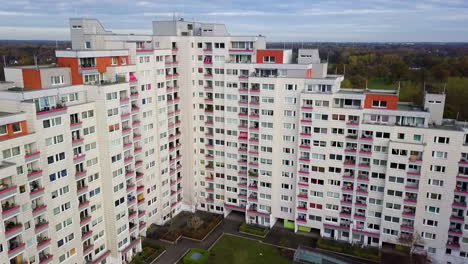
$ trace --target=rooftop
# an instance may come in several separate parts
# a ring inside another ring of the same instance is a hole
[[[409,102],[398,102],[397,109],[403,111],[424,111],[423,107],[419,105],[414,104]]]
[[[0,118],[3,117],[15,115],[15,113],[5,112],[0,112]]]
[[[5,68],[10,68],[27,69],[40,69],[57,68],[62,68],[55,64],[50,64],[46,65],[31,65],[13,66],[9,66]]]

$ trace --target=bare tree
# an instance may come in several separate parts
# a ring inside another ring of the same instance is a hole
[[[421,254],[421,252],[417,252],[416,249],[420,249],[420,245],[421,247],[423,245],[423,241],[419,233],[415,230],[413,233],[409,234],[400,234],[399,239],[398,237],[398,242],[405,246],[409,247],[409,253],[410,263],[413,263],[413,256],[416,252],[417,254],[418,255],[424,255],[427,257],[427,253]]]

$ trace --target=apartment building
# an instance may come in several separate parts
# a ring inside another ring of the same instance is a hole
[[[232,36],[224,25],[183,21],[154,21],[152,35],[117,34],[105,29],[97,19],[70,19],[72,49],[56,51],[57,64],[48,66],[9,67],[5,69],[6,82],[0,84],[0,201],[2,206],[0,242],[0,259],[5,263],[128,263],[136,252],[141,251],[141,240],[150,224],[163,224],[182,211],[206,210],[226,216],[234,211],[244,215],[246,222],[271,227],[278,223],[299,232],[315,232],[325,237],[372,246],[399,244],[413,236],[418,249],[423,249],[438,263],[465,263],[468,256],[468,234],[466,198],[468,194],[468,126],[461,122],[443,119],[445,94],[426,92],[422,107],[398,101],[398,91],[340,88],[344,76],[327,74],[327,63],[321,61],[317,50],[267,50],[265,36]]]

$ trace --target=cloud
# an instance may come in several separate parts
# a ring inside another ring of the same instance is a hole
[[[28,39],[69,39],[68,24],[69,17],[93,17],[99,19],[109,30],[124,29],[135,33],[151,31],[151,20],[158,19],[163,20],[171,19],[175,11],[176,16],[203,22],[225,23],[230,31],[241,34],[263,34],[275,39],[302,40],[349,40],[353,37],[354,41],[383,40],[394,41],[401,40],[410,41],[423,40],[427,41],[450,40],[467,41],[466,27],[468,19],[468,0],[462,0],[340,0],[290,0],[286,2],[278,0],[208,0],[101,0],[99,5],[94,4],[95,0],[64,1],[60,0],[19,0],[17,1],[3,1],[0,11],[0,38],[9,39],[15,38]],[[56,30],[58,25],[63,30]]]
[[[42,16],[45,14],[37,13],[19,12],[13,11],[4,11],[0,10],[0,16],[29,16]]]
[[[248,11],[228,11],[210,12],[205,14],[205,15],[212,16],[234,16],[232,17],[241,16],[266,16],[283,15],[280,13],[275,12],[255,11],[250,11],[246,10]]]

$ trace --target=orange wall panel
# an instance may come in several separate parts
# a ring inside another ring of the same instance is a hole
[[[283,50],[257,50],[256,57],[256,62],[259,63],[264,63],[262,59],[266,56],[274,56],[275,58],[275,63],[278,64],[282,64],[283,62]]]
[[[41,89],[42,87],[42,85],[40,71],[35,69],[22,69],[22,71],[24,87],[25,88]]]
[[[307,69],[306,73],[306,77],[307,79],[311,79],[313,75],[313,70],[311,69]]]
[[[18,133],[13,133],[13,123],[11,124],[7,124],[7,134],[0,136],[0,140],[6,139],[8,138],[12,138],[20,136],[25,135],[28,133],[27,125],[26,121],[20,121],[21,129],[22,131]]]
[[[396,110],[398,106],[398,95],[375,94],[374,94],[366,94],[364,105],[365,108],[376,108],[372,106],[374,100],[375,101],[386,101],[388,106],[384,109]]]
[[[71,72],[71,77],[72,85],[76,85],[83,84],[83,79],[82,75],[79,71],[79,67],[78,58],[66,58],[61,57],[57,58],[57,64],[61,67],[69,67]]]
[[[106,72],[108,65],[109,67],[112,63],[112,57],[98,57],[97,56],[96,61],[98,72],[102,73]]]

